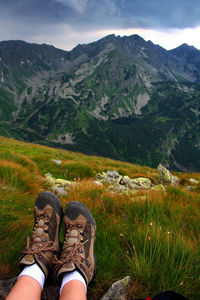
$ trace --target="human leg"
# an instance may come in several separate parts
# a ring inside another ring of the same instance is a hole
[[[53,193],[47,192],[42,192],[37,197],[34,209],[34,213],[35,221],[31,241],[27,238],[27,247],[22,253],[19,265],[22,271],[16,284],[6,299],[10,300],[15,299],[40,299],[41,294],[44,282],[52,268],[54,254],[59,251],[59,241],[58,236],[60,224],[63,216],[62,208],[59,200]],[[33,298],[29,297],[30,294]],[[27,286],[23,285],[27,284]]]
[[[77,280],[70,280],[69,282],[64,285],[60,295],[60,300],[86,300],[86,292],[84,284],[81,281]]]
[[[86,288],[88,284],[94,276],[96,268],[94,253],[94,244],[96,227],[94,218],[88,209],[82,203],[73,201],[69,203],[66,207],[64,219],[65,231],[65,238],[60,258],[55,261],[54,274],[55,280],[60,283],[62,282],[60,299],[64,300],[65,299],[73,300],[86,299]]]
[[[16,283],[12,289],[9,294],[6,298],[6,300],[37,300],[41,299],[41,295],[42,291],[41,285],[34,279],[28,276],[21,276]]]

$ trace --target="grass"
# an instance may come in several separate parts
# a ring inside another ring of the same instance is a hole
[[[69,201],[81,201],[90,209],[96,221],[97,230],[95,247],[96,251],[98,272],[94,280],[89,286],[88,299],[99,299],[112,283],[130,274],[132,282],[130,292],[131,298],[137,297],[152,296],[163,290],[170,289],[182,294],[190,299],[198,299],[200,284],[199,270],[200,266],[200,238],[200,184],[192,190],[186,190],[190,177],[200,181],[200,173],[175,173],[182,180],[179,187],[167,187],[165,193],[153,191],[141,191],[134,195],[125,195],[109,192],[106,188],[95,185],[94,180],[95,173],[113,169],[131,178],[142,177],[148,177],[153,183],[157,183],[158,177],[158,170],[104,158],[80,154],[28,143],[21,142],[6,138],[0,137],[0,233],[0,277],[6,278],[16,275],[18,271],[18,262],[20,254],[26,244],[26,237],[31,234],[33,223],[33,208],[35,199],[38,193],[49,188],[45,184],[43,179],[44,173],[51,173],[53,177],[77,180],[77,185],[72,188],[67,196],[59,198],[64,208]],[[62,161],[61,165],[57,165],[50,159],[58,159]]]

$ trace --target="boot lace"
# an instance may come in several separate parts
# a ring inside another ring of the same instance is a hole
[[[62,252],[61,258],[59,260],[54,254],[54,264],[57,265],[61,266],[65,264],[66,263],[72,262],[72,263],[76,261],[83,262],[83,261],[87,262],[87,258],[86,260],[83,256],[80,256],[80,251],[83,245],[87,243],[88,241],[87,239],[84,243],[81,239],[80,242],[77,244],[75,243],[71,245],[68,245],[67,240],[69,238],[75,238],[77,239],[79,237],[71,235],[71,230],[73,229],[77,229],[77,230],[81,236],[81,234],[78,226],[75,226],[69,225],[67,230],[67,234],[65,235],[65,239]],[[73,249],[69,251],[68,248],[72,248]],[[68,253],[70,253],[66,256],[64,255]]]
[[[42,214],[41,214],[37,216],[36,223],[33,230],[32,237],[33,238],[31,242],[30,243],[30,238],[28,235],[27,240],[26,250],[22,251],[23,254],[32,254],[30,255],[40,254],[41,252],[48,251],[58,252],[55,247],[55,243],[53,241],[49,241],[45,232],[46,231],[48,230],[48,224],[47,226],[48,219],[48,215]],[[40,235],[38,234],[37,233],[38,228],[39,230],[41,229],[42,230]],[[35,249],[33,249],[33,246],[35,246]],[[40,240],[35,240],[37,238]],[[41,245],[42,243],[42,247]]]

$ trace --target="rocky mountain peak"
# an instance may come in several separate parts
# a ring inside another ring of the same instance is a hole
[[[0,43],[0,134],[30,141],[87,153],[111,157],[136,163],[154,166],[161,162],[172,169],[187,170],[199,170],[199,123],[200,109],[199,104],[200,90],[199,86],[200,78],[200,51],[187,45],[182,45],[175,49],[168,51],[161,47],[136,35],[122,37],[113,35],[109,35],[93,43],[79,45],[71,51],[65,51],[46,44],[39,45],[27,43],[23,41],[9,41]]]

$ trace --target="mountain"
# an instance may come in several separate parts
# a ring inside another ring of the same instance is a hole
[[[185,171],[200,171],[200,124],[199,120],[200,110],[199,98],[200,94],[200,51],[186,44],[169,51],[149,41],[147,42],[137,35],[119,37],[112,34],[100,40],[89,44],[78,45],[71,51],[64,51],[48,45],[29,44],[23,41],[5,41],[0,43],[0,134],[5,136],[91,154],[96,154],[154,167],[161,162],[171,169]]]

